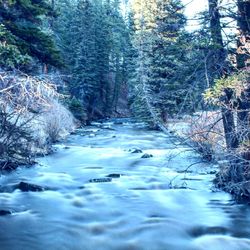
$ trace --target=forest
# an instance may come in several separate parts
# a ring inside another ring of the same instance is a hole
[[[216,166],[211,180],[213,189],[226,191],[235,203],[249,204],[250,200],[250,0],[204,0],[204,10],[191,17],[184,12],[193,1],[169,0],[0,0],[0,177],[9,176],[25,166],[36,166],[38,157],[49,159],[55,154],[54,145],[61,145],[67,138],[84,137],[89,130],[88,139],[80,142],[93,148],[92,139],[98,143],[98,131],[104,131],[119,143],[114,146],[120,148],[123,144],[109,122],[118,127],[118,131],[122,134],[122,124],[136,124],[137,133],[128,140],[133,141],[139,135],[154,135],[152,141],[157,140],[159,151],[169,144],[161,140],[164,136],[174,141],[172,146],[184,145],[199,155],[199,161],[186,166],[185,174],[189,174],[190,167],[201,163]],[[23,191],[39,191],[41,187],[25,182],[25,178],[18,184],[12,185],[7,181],[7,188],[0,183],[0,197],[7,189],[19,189]],[[127,150],[132,154],[143,153],[142,158],[155,158],[154,153],[143,150],[140,145]],[[108,182],[124,174],[109,173],[105,178],[91,178],[90,182]],[[157,247],[146,248],[128,247],[124,249],[207,249],[207,248]],[[71,245],[64,249],[123,249],[118,247],[97,248],[93,246],[88,248],[75,247]],[[244,247],[226,249],[250,249],[250,242],[244,242]],[[9,210],[2,208],[0,202],[0,215],[9,214]],[[195,28],[190,27],[190,21],[197,23]],[[43,246],[49,249],[59,249],[54,246]],[[28,247],[24,245],[23,249],[41,249]],[[6,245],[6,249],[19,249]],[[161,165],[168,160],[161,159]],[[178,157],[179,152],[171,153]],[[65,144],[65,149],[72,147]],[[173,188],[172,179],[169,185]]]

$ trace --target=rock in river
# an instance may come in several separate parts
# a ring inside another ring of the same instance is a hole
[[[105,177],[114,178],[120,178],[121,176],[121,174],[117,174],[113,173],[114,174],[110,174]]]
[[[144,156],[143,154],[141,158],[150,158],[154,156],[151,154],[145,153]]]
[[[144,152],[140,149],[136,148],[134,149],[133,149],[128,150],[132,153],[142,153]]]
[[[0,216],[10,215],[12,213],[8,210],[0,210]]]
[[[45,190],[46,189],[38,185],[28,183],[24,182],[21,182],[15,186],[15,189],[18,189],[22,191],[23,192],[30,192],[28,191],[35,192],[40,192]]]
[[[92,183],[96,183],[111,182],[112,180],[112,178],[106,177],[108,178],[99,178],[91,179],[88,181]]]
[[[37,185],[24,182],[20,182],[20,183],[12,185],[0,186],[0,193],[11,193],[18,189],[22,191],[23,192],[30,192],[28,191],[35,192],[40,192],[48,189]]]

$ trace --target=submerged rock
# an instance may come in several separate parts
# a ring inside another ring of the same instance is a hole
[[[18,189],[22,191],[23,192],[40,192],[46,190],[47,188],[42,187],[38,185],[28,183],[24,182],[20,182],[20,183],[13,185],[0,186],[0,193],[11,193]]]
[[[100,127],[103,129],[110,130],[112,131],[115,131],[115,129],[107,125],[105,125]]]
[[[21,182],[15,186],[15,189],[18,189],[22,191],[23,192],[30,192],[28,191],[35,192],[40,192],[45,190],[46,189],[38,185],[28,183],[24,182]]]
[[[132,153],[142,153],[144,152],[140,149],[136,148],[134,149],[133,149],[128,150]]]
[[[9,215],[12,213],[8,210],[0,210],[0,216],[4,216]]]
[[[154,156],[151,154],[145,153],[144,156],[143,154],[141,158],[152,158]]]
[[[205,227],[207,226],[195,226],[189,230],[189,234],[193,237],[200,237],[204,235],[213,235],[220,234],[225,235],[229,233],[229,230],[227,228],[219,226]]]
[[[105,177],[114,178],[120,178],[121,176],[121,174],[110,174]]]
[[[115,125],[122,125],[124,123],[121,121],[117,120],[112,123]]]
[[[108,177],[106,178],[100,178],[90,179],[89,182],[94,183],[98,183],[111,182],[112,180],[113,179]]]

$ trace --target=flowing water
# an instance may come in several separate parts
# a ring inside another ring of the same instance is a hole
[[[203,162],[196,153],[186,146],[180,144],[173,136],[154,131],[150,131],[135,123],[115,124],[111,123],[99,124],[81,129],[76,135],[71,135],[63,145],[56,145],[57,150],[54,154],[38,159],[39,164],[32,168],[20,168],[14,173],[0,176],[0,186],[16,184],[22,181],[48,187],[48,190],[41,192],[22,192],[18,190],[0,193],[0,209],[7,209],[12,211],[12,215],[0,216],[0,250],[135,250],[184,250],[209,249],[213,250],[250,249],[250,210],[248,206],[234,204],[229,195],[223,192],[213,190],[212,181],[217,166]],[[152,158],[141,158],[144,153],[152,154]],[[132,153],[134,148],[140,148],[143,153]],[[107,179],[108,174],[115,178]]]

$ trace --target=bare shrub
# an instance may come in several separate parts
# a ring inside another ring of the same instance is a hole
[[[64,136],[69,132],[73,131],[75,127],[74,123],[74,119],[71,113],[62,105],[58,102],[54,101],[51,108],[48,112],[45,113],[44,118],[44,125],[45,131],[48,136],[49,140],[52,142],[57,142],[60,138]]]
[[[31,149],[39,141],[38,146],[45,145],[49,141],[43,141],[37,136],[35,132],[39,131],[41,137],[46,138],[49,131],[45,129],[37,130],[35,126],[39,124],[39,120],[43,115],[52,115],[51,110],[55,106],[56,101],[60,97],[56,90],[55,86],[48,81],[26,75],[19,72],[8,72],[0,71],[0,160],[0,168],[13,168],[20,164],[30,164],[36,151]],[[54,139],[57,135],[56,128],[52,128],[55,130],[50,129],[50,136]],[[52,113],[57,114],[57,121],[63,112],[58,112],[59,108]],[[64,114],[68,113],[64,110]],[[43,124],[46,124],[45,119]],[[51,116],[50,120],[53,120]]]
[[[195,113],[197,114],[189,118],[188,123],[188,128],[186,132],[186,136],[194,143],[198,151],[206,158],[210,160],[214,157],[219,155],[224,152],[226,147],[224,138],[224,134],[222,120],[220,112],[214,111],[207,112]]]

